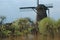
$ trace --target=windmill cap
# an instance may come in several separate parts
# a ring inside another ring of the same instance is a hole
[[[48,8],[43,4],[39,4],[37,7],[37,9],[43,9],[47,10]]]

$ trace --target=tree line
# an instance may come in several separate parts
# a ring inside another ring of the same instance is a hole
[[[53,39],[55,35],[58,34],[60,35],[59,32],[60,34],[60,19],[58,20],[57,21],[51,18],[48,17],[43,19],[42,20],[37,22],[37,23],[32,21],[31,19],[27,18],[21,18],[17,20],[15,20],[15,21],[11,23],[1,24],[0,27],[0,37],[7,37],[13,35],[13,36],[17,36],[26,35],[30,33],[30,34],[34,34],[38,32],[44,36],[45,35],[46,37],[48,33]],[[38,23],[38,27],[37,25]]]

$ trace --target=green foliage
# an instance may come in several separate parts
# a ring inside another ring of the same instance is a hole
[[[20,35],[24,35],[31,32],[32,29],[33,31],[34,27],[35,26],[37,25],[31,25],[35,23],[28,18],[21,18],[17,20],[12,23],[13,24],[9,26],[11,27],[7,26],[11,29],[5,29],[7,28],[6,25],[2,25],[4,24],[0,25],[0,37],[1,35],[4,36],[10,36],[12,32],[12,35],[16,35],[16,36]],[[55,30],[59,27],[60,27],[60,19],[57,21],[56,21],[52,19],[47,17],[48,18],[45,18],[38,22],[39,33],[40,32],[44,34],[48,33],[46,32],[49,31],[48,29],[47,31],[47,27],[56,28]],[[53,28],[53,30],[54,30],[54,29]],[[55,33],[56,33],[57,32],[55,32]]]
[[[19,31],[15,31],[14,35],[18,36],[23,34],[23,33]]]
[[[4,36],[9,36],[11,32],[12,31],[6,30],[6,28],[3,24],[0,28],[1,32],[0,30],[0,37],[1,35]]]
[[[24,34],[28,33],[28,30],[24,30],[23,32]]]
[[[2,31],[2,36],[10,36],[11,31],[7,30],[3,30],[5,31]]]
[[[33,31],[33,27],[29,27],[28,30],[30,33],[32,29]]]
[[[11,27],[12,30],[19,30],[19,26],[18,26],[14,24],[12,24]]]
[[[47,26],[50,27],[54,26],[54,22],[55,22],[53,19],[49,18],[44,18],[44,19],[37,23],[39,24],[38,28],[39,26],[39,31],[42,33],[46,33],[46,30]]]
[[[5,26],[3,24],[1,27],[1,31],[6,30]]]
[[[57,27],[60,27],[60,18],[56,23]]]
[[[25,26],[29,25],[29,23],[28,19],[24,18],[22,18],[17,20],[12,24],[12,25],[19,28],[23,27],[27,27]]]
[[[33,21],[32,21],[28,18],[21,18],[17,20],[12,23],[11,28],[12,29],[14,30],[14,34],[16,35],[20,34],[21,35],[25,34],[31,31],[31,27],[30,29],[31,25],[32,23],[33,25]],[[18,32],[20,29],[21,31],[22,32]],[[29,29],[29,30],[28,31],[28,29]],[[17,32],[16,32],[16,31],[17,31]]]

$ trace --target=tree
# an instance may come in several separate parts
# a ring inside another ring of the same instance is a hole
[[[38,22],[38,25],[40,33],[44,36],[45,34],[47,37],[47,34],[51,34],[50,35],[53,39],[54,35],[54,24],[55,20],[52,19],[47,17],[48,18],[45,18]],[[43,38],[44,40],[44,37]]]
[[[3,24],[4,19],[6,19],[6,17],[4,16],[0,16],[0,24]]]
[[[26,34],[29,32],[31,32],[31,31],[27,29],[32,29],[30,27],[32,26],[33,22],[34,21],[32,21],[28,18],[21,18],[13,22],[11,26],[13,33],[17,32],[15,31],[20,31],[21,33]]]
[[[6,30],[6,26],[4,25],[3,24],[0,28],[0,37],[5,37],[10,36],[11,31],[10,30]]]
[[[60,18],[56,23],[56,32],[60,34]]]

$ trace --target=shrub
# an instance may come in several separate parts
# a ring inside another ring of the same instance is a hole
[[[54,20],[50,18],[46,17],[48,18],[45,18],[38,22],[39,31],[44,34],[47,32],[47,27],[52,27],[53,26],[54,28]]]

